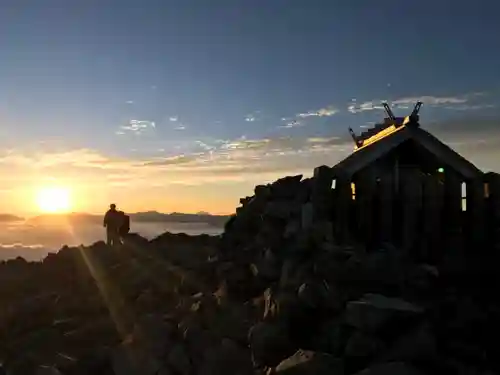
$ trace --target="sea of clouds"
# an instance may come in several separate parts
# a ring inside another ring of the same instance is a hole
[[[105,229],[100,225],[89,223],[76,226],[64,225],[34,225],[21,222],[1,223],[3,227],[0,231],[0,260],[12,259],[19,256],[31,261],[43,259],[49,252],[56,252],[64,245],[70,246],[89,245],[97,241],[105,239]],[[167,231],[174,233],[185,233],[193,235],[205,233],[216,236],[222,232],[222,228],[213,227],[203,223],[132,223],[131,231],[150,239],[155,237]]]

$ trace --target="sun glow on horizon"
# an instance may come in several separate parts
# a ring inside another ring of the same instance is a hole
[[[37,204],[40,211],[48,213],[59,213],[68,212],[71,207],[71,198],[70,189],[63,187],[46,187],[41,189],[37,191],[36,200]]]

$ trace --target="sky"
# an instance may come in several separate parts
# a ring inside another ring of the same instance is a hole
[[[417,99],[423,101],[420,124],[483,169],[500,171],[500,107],[500,2],[493,0],[464,1],[424,0],[417,3],[392,0],[369,1],[295,0],[0,0],[0,212],[36,214],[35,193],[46,186],[62,186],[71,189],[73,211],[103,212],[111,201],[130,212],[147,210],[192,212],[233,213],[241,197],[251,195],[255,185],[293,174],[310,175],[316,165],[334,165],[353,151],[347,127],[359,132],[385,117],[380,102],[387,100],[397,115],[408,115]]]

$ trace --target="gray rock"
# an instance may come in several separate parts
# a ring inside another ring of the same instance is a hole
[[[426,360],[431,360],[437,357],[437,344],[436,339],[428,323],[423,323],[408,333],[397,339],[391,346],[389,350],[382,355],[382,361],[403,361]]]
[[[284,238],[287,239],[293,238],[296,234],[300,232],[301,228],[301,221],[297,220],[293,220],[289,221],[285,228],[283,235]]]
[[[200,375],[251,375],[254,373],[250,353],[249,351],[239,346],[229,339],[223,339],[220,345],[207,348],[205,352],[204,359],[197,373]]]
[[[346,322],[350,325],[366,332],[376,332],[388,322],[395,318],[414,316],[423,312],[422,308],[401,299],[395,298],[390,298],[377,294],[365,294],[361,300],[349,302],[346,307],[345,314]]]
[[[165,375],[169,375],[169,371],[162,362],[158,359],[141,350],[137,350],[128,345],[122,345],[114,350],[112,357],[112,364],[114,375],[155,375],[160,374]]]
[[[251,328],[249,335],[249,341],[254,364],[259,367],[264,366],[272,367],[277,365],[285,358],[292,354],[295,350],[292,345],[288,330],[285,325],[277,323],[261,322]]]
[[[254,192],[256,196],[262,196],[267,198],[269,195],[271,191],[269,186],[267,185],[258,185],[254,188]]]
[[[379,353],[384,349],[384,345],[382,341],[374,336],[366,334],[360,331],[357,331],[350,337],[347,343],[345,350],[345,355],[349,357],[367,357],[371,358]]]
[[[310,308],[320,308],[325,304],[327,295],[326,285],[316,282],[306,282],[301,285],[298,290],[298,297],[301,303]]]
[[[274,218],[286,220],[290,218],[301,210],[301,206],[294,204],[288,201],[273,201],[268,203],[265,209],[265,215],[269,217]]]
[[[57,368],[50,366],[40,366],[36,371],[35,375],[63,375]]]
[[[438,269],[434,266],[425,264],[421,264],[416,266],[409,270],[406,279],[406,283],[411,287],[417,290],[422,291],[427,291],[432,288],[439,275]]]
[[[281,264],[280,260],[277,256],[272,253],[270,249],[267,249],[264,254],[264,256],[257,261],[255,265],[256,273],[255,275],[264,279],[274,281],[279,279],[281,272]]]
[[[423,375],[423,373],[417,370],[410,365],[406,364],[402,362],[393,362],[391,363],[385,363],[374,365],[357,373],[356,375]]]
[[[330,353],[336,356],[341,356],[344,354],[344,350],[348,337],[348,333],[346,327],[340,319],[331,319],[322,323],[313,339],[313,346],[317,351]]]
[[[275,374],[286,375],[342,375],[344,371],[342,361],[328,354],[309,351],[299,350],[292,356],[281,362],[275,369]]]
[[[192,369],[192,365],[188,354],[185,348],[180,344],[176,344],[168,354],[167,360],[169,364],[175,372],[176,374],[183,375],[187,375],[191,374]]]
[[[314,209],[314,220],[321,220],[327,217],[330,208],[332,192],[332,185],[333,177],[331,168],[324,165],[314,169],[314,176],[311,183],[311,199]]]
[[[308,230],[312,227],[314,218],[313,213],[314,215],[314,211],[313,204],[310,202],[303,204],[301,210],[301,226],[303,230]]]
[[[166,354],[172,345],[172,336],[176,328],[172,323],[164,320],[162,316],[153,314],[142,317],[134,327],[133,336],[135,340],[136,340],[154,356],[162,356]]]

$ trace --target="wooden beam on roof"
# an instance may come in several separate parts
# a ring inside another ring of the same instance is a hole
[[[331,169],[334,175],[350,177],[355,173],[369,164],[388,153],[391,150],[408,139],[409,135],[406,128],[402,128],[401,130],[381,139],[378,141],[355,152],[340,162]]]

